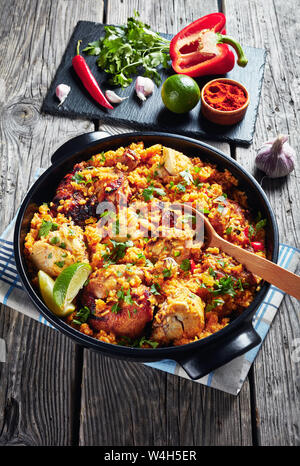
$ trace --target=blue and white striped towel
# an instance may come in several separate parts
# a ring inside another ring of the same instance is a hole
[[[37,320],[46,325],[53,327],[35,308],[25,292],[18,276],[15,265],[12,240],[14,231],[15,219],[13,220],[0,237],[0,302],[28,316]],[[195,382],[203,384],[226,392],[234,395],[238,394],[261,345],[260,345]],[[263,302],[259,307],[253,319],[253,325],[255,329],[260,336],[264,340],[274,317],[284,296],[284,292],[273,286],[271,286]],[[281,266],[294,272],[299,264],[299,250],[293,247],[282,244],[280,246],[278,264]],[[179,365],[174,360],[165,360],[153,363],[146,363],[148,366],[180,376],[189,379],[187,375]],[[5,343],[0,338],[0,362],[5,360]],[[42,170],[40,170],[37,176],[41,174]]]

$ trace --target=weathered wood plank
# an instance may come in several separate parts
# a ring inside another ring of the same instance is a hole
[[[6,363],[0,363],[0,378],[1,382],[0,395],[0,445],[71,445],[73,440],[74,408],[75,404],[74,391],[74,384],[76,373],[75,361],[76,357],[76,348],[73,342],[52,329],[37,323],[30,318],[2,306],[0,322],[0,336],[6,341],[7,353]]]
[[[300,2],[283,2],[279,0],[260,0],[256,2],[225,0],[224,5],[228,23],[227,32],[240,39],[241,43],[258,47],[265,47],[267,51],[267,59],[261,101],[253,146],[248,149],[236,148],[236,159],[261,181],[263,174],[254,168],[254,161],[257,149],[266,141],[281,133],[289,135],[291,145],[299,152],[300,146],[298,134],[300,101],[299,80],[300,59],[299,54],[295,53],[294,45],[300,37],[299,21],[300,17]],[[255,363],[254,378],[258,417],[258,439],[261,445],[296,445],[300,442],[299,431],[300,412],[299,405],[299,384],[300,364],[293,361],[293,352],[300,334],[299,323],[300,303],[293,298],[286,296]],[[278,222],[281,242],[299,247],[300,211],[299,164],[295,171],[287,178],[275,180],[264,178],[261,183],[270,200]]]
[[[79,134],[94,129],[94,125],[90,122],[54,118],[40,114],[41,103],[61,58],[74,27],[79,19],[102,20],[104,3],[96,0],[80,1],[57,0],[50,2],[37,0],[29,2],[16,0],[7,2],[1,0],[0,35],[0,105],[1,109],[0,126],[0,223],[3,229],[12,218],[33,179],[36,169],[41,166],[47,167],[51,153],[66,140]],[[57,332],[2,306],[0,314],[0,337],[6,339],[8,363],[0,364],[0,444],[51,445],[71,445],[74,437],[74,383],[76,371],[76,345]]]
[[[90,351],[84,350],[80,439],[80,445],[154,445],[158,446],[193,445],[251,445],[251,428],[249,385],[247,380],[238,399],[223,393],[137,363],[113,360]],[[213,11],[217,11],[217,0],[204,2],[191,0],[185,2],[161,1],[152,2],[108,0],[107,23],[123,23],[132,14],[134,9],[139,11],[142,19],[158,31],[170,33],[177,31],[196,18]],[[229,146],[225,144],[215,144],[229,154]],[[119,129],[108,129],[117,133]],[[105,125],[100,129],[107,129]]]
[[[248,381],[246,381],[239,397],[232,396],[134,362],[120,361],[103,356],[91,351],[84,350],[84,358],[82,388],[82,402],[80,440],[81,445],[137,446],[142,445],[170,446],[223,445],[251,445],[251,421],[249,416],[250,406]]]

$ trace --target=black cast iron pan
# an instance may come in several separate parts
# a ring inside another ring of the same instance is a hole
[[[40,204],[51,200],[60,181],[72,168],[75,163],[88,159],[94,154],[112,149],[116,149],[121,146],[125,147],[131,143],[143,140],[146,147],[158,143],[178,150],[187,155],[200,157],[204,160],[217,164],[220,170],[227,168],[239,181],[239,189],[245,191],[248,197],[249,205],[255,212],[261,211],[263,217],[267,219],[267,244],[268,258],[276,263],[278,256],[278,230],[276,220],[266,195],[255,179],[235,161],[220,151],[209,145],[190,138],[173,134],[155,132],[141,132],[121,134],[103,138],[102,132],[94,132],[79,136],[67,142],[54,153],[51,160],[52,164],[33,185],[22,203],[16,222],[14,237],[14,250],[17,269],[24,287],[33,302],[40,312],[53,326],[85,347],[98,351],[113,357],[143,362],[170,359],[177,361],[192,379],[197,379],[246,352],[259,344],[261,340],[252,325],[252,318],[257,308],[262,301],[269,287],[269,283],[264,283],[251,304],[242,314],[230,322],[225,328],[214,334],[201,340],[186,345],[152,349],[148,349],[127,347],[105,343],[81,333],[68,325],[49,310],[32,286],[26,269],[26,265],[23,255],[23,244],[33,213]]]

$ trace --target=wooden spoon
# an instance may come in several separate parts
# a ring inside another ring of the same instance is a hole
[[[207,243],[209,247],[216,247],[235,259],[246,267],[251,272],[257,275],[271,284],[300,300],[300,277],[293,273],[268,260],[231,243],[219,236],[205,215],[196,209],[188,205],[180,204],[186,213],[190,209],[191,213],[201,219],[201,223],[204,222],[204,226],[207,238]]]

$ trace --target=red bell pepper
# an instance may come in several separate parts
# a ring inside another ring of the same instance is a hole
[[[234,54],[226,44],[230,44],[235,49],[238,56],[237,62],[239,66],[245,67],[248,61],[239,43],[225,34],[225,27],[226,19],[224,14],[220,13],[213,13],[200,18],[193,22],[180,31],[170,42],[170,55],[172,62],[172,67],[176,73],[183,74],[193,77],[222,74],[229,72],[234,67],[235,61]]]
[[[193,274],[195,270],[196,266],[196,265],[193,259],[190,259],[190,265],[191,273]]]

